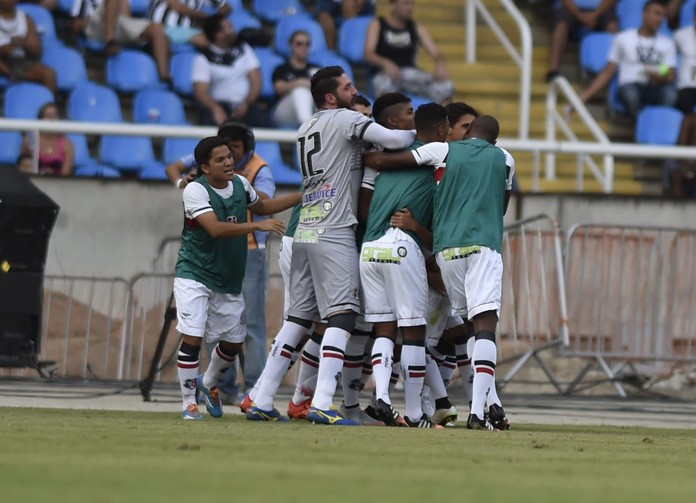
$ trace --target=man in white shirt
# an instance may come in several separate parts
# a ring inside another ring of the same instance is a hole
[[[205,20],[203,30],[210,43],[194,60],[192,69],[193,93],[199,112],[199,123],[209,125],[219,125],[229,119],[239,119],[250,125],[265,125],[261,111],[254,107],[261,90],[261,78],[259,61],[251,46],[238,40],[231,22],[224,15],[214,15]]]
[[[619,100],[625,105],[629,116],[635,118],[646,104],[673,106],[677,98],[675,89],[671,85],[675,77],[676,49],[674,42],[668,37],[657,33],[666,13],[665,8],[658,0],[650,0],[644,5],[642,25],[637,29],[625,30],[616,36],[608,57],[608,63],[583,92],[580,97],[583,102],[587,101],[610,82],[618,69],[619,88],[618,93]]]

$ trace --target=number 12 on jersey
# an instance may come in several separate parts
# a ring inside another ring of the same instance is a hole
[[[301,169],[304,179],[318,175],[323,174],[324,170],[322,169],[315,169],[313,162],[313,156],[321,151],[321,137],[319,132],[314,132],[312,134],[298,138],[299,150],[299,154]],[[308,143],[311,143],[311,149],[307,150],[309,146]]]

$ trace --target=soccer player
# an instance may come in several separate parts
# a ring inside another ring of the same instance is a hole
[[[273,408],[273,400],[296,346],[313,321],[327,320],[328,326],[322,341],[316,388],[307,419],[315,423],[353,425],[357,424],[342,417],[332,404],[336,386],[341,377],[346,345],[355,327],[356,316],[359,311],[358,290],[359,286],[358,257],[355,234],[358,192],[362,172],[361,157],[362,142],[366,141],[392,149],[404,148],[413,142],[413,131],[390,131],[351,109],[358,91],[340,66],[320,68],[311,79],[311,90],[318,112],[298,130],[298,153],[303,176],[304,194],[300,219],[293,243],[290,279],[290,305],[287,318],[271,348],[267,363],[272,369],[265,374],[254,403],[247,413],[247,418],[259,420],[278,420]]]
[[[178,331],[183,335],[178,354],[178,372],[181,389],[184,419],[202,420],[196,401],[195,395],[197,387],[205,397],[206,407],[211,416],[220,417],[223,413],[217,384],[220,376],[232,366],[246,336],[245,306],[241,292],[247,256],[247,234],[256,231],[270,231],[282,234],[285,229],[283,222],[273,219],[254,222],[247,222],[247,206],[256,214],[266,215],[285,210],[300,201],[301,193],[271,199],[261,200],[248,181],[234,172],[234,161],[225,139],[217,136],[202,139],[196,147],[194,154],[203,176],[188,184],[183,192],[185,221],[182,233],[182,242],[175,270],[174,291],[177,309]],[[199,376],[199,353],[203,337],[210,342],[217,342],[205,375]]]
[[[366,233],[361,252],[360,272],[365,298],[365,320],[374,323],[375,337],[372,353],[377,399],[376,411],[386,424],[398,425],[399,413],[392,408],[388,390],[398,326],[402,333],[403,341],[401,359],[406,405],[404,421],[410,427],[432,428],[431,422],[421,409],[420,396],[425,376],[425,317],[427,306],[427,277],[424,258],[421,248],[432,249],[432,235],[429,230],[431,225],[435,184],[432,168],[408,170],[397,170],[381,173],[376,179],[374,193],[370,207]],[[449,126],[445,108],[435,103],[420,106],[415,115],[417,138],[408,149],[413,150],[431,141],[443,142],[447,137]],[[394,212],[407,212],[413,217],[414,225],[406,230],[390,225]]]
[[[494,380],[497,353],[495,339],[502,285],[502,256],[503,216],[506,206],[506,186],[507,170],[504,153],[494,145],[499,132],[499,124],[495,118],[483,115],[473,121],[467,140],[448,143],[430,143],[410,152],[393,154],[377,153],[366,154],[365,161],[377,169],[417,164],[438,167],[447,165],[436,191],[434,214],[434,251],[454,313],[465,315],[474,323],[475,340],[472,357],[475,372],[471,410],[467,423],[469,429],[495,429],[484,417],[486,396]],[[501,407],[488,410],[491,416],[505,415]]]

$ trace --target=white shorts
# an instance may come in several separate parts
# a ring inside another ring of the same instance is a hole
[[[284,283],[284,300],[283,319],[286,319],[290,300],[290,268],[292,253],[293,238],[289,236],[282,236],[278,259],[280,272]]]
[[[366,242],[362,244],[360,263],[360,272],[362,288],[364,295],[365,321],[373,323],[397,321],[398,326],[405,327],[425,325],[425,318],[427,306],[427,277],[424,258],[419,247],[411,237],[399,229],[390,229],[383,237],[376,241]]]
[[[448,295],[452,304],[452,312],[472,320],[476,315],[489,311],[495,311],[499,313],[501,302],[503,265],[501,254],[489,248],[482,246],[470,246],[445,249],[437,254],[437,260]]]
[[[444,330],[456,327],[464,323],[462,316],[452,314],[451,304],[448,297],[443,295],[430,287],[428,290],[428,305],[426,319],[426,337],[427,345],[437,345],[442,335]]]
[[[194,280],[175,277],[173,290],[175,297],[178,323],[176,328],[181,334],[196,337],[205,337],[206,342],[213,343],[221,341],[240,343],[244,341],[246,334],[246,315],[245,306],[242,294],[228,294],[214,292],[204,285]]]

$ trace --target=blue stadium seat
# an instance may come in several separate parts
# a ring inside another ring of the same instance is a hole
[[[52,44],[62,44],[62,42],[57,38],[55,24],[53,16],[49,10],[39,5],[27,3],[19,3],[16,7],[23,11],[33,20],[37,31],[41,39],[42,45],[45,47]]]
[[[86,177],[113,178],[121,178],[121,172],[112,167],[97,163],[91,164],[76,167],[73,172],[73,176]]]
[[[635,139],[637,143],[647,144],[670,145],[676,145],[683,118],[683,113],[675,108],[663,106],[646,106],[639,114],[637,118],[635,132]]]
[[[186,125],[187,123],[183,104],[179,96],[172,92],[160,90],[148,89],[139,92],[135,95],[133,103],[133,121],[137,123],[155,123],[171,125]]]
[[[310,54],[319,51],[327,49],[327,46],[323,30],[317,22],[307,15],[303,14],[294,15],[283,17],[276,26],[275,33],[275,47],[277,52],[286,57],[290,55],[289,40],[290,36],[297,30],[302,30],[310,34],[311,40]]]
[[[256,153],[265,160],[272,172],[276,185],[295,185],[299,186],[302,182],[302,176],[300,172],[284,163],[281,155],[280,148],[277,142],[263,142],[259,141],[256,145]]]
[[[196,53],[196,47],[189,43],[171,43],[170,48],[171,54],[188,53]]]
[[[193,94],[192,67],[193,61],[198,54],[194,52],[184,52],[173,55],[170,61],[170,72],[172,76],[174,90],[179,94],[186,96],[190,96]]]
[[[155,161],[152,145],[150,138],[146,137],[112,136],[106,135],[101,138],[99,150],[100,161],[108,164],[121,171],[138,172],[149,164]]]
[[[615,76],[610,82],[607,91],[607,105],[610,115],[626,115],[626,110],[625,105],[619,100],[618,95],[618,76]]]
[[[680,10],[679,24],[679,28],[689,26],[694,24],[694,14],[696,6],[696,0],[688,0],[684,2]]]
[[[409,95],[412,101],[412,104],[414,111],[420,106],[427,103],[431,103],[433,101],[429,98],[424,96],[416,95]]]
[[[334,52],[327,49],[325,50],[316,52],[310,55],[309,60],[313,63],[321,67],[330,66],[339,66],[343,68],[346,74],[355,84],[351,64],[344,58]]]
[[[50,90],[41,84],[26,82],[20,82],[8,86],[5,92],[4,103],[4,116],[9,118],[26,119],[37,119],[39,110],[44,104],[54,102],[54,97]]]
[[[643,7],[647,0],[620,0],[616,5],[616,13],[619,20],[619,30],[621,31],[633,28],[638,28],[642,23],[642,15]],[[671,36],[672,33],[668,26],[666,16],[659,28],[660,33]]]
[[[192,138],[165,138],[163,146],[163,151],[162,156],[164,163],[168,165],[177,161],[183,157],[192,154],[199,140]]]
[[[126,49],[107,59],[106,70],[106,80],[108,85],[117,91],[125,93],[133,93],[144,89],[153,88],[163,88],[163,84],[160,82],[155,61],[150,55],[141,51]]]
[[[365,40],[369,23],[373,18],[370,16],[363,16],[347,19],[343,22],[338,35],[338,52],[350,62],[356,64],[360,64],[364,63],[364,54]]]
[[[142,180],[168,180],[165,170],[165,165],[158,161],[154,161],[142,169],[138,174],[138,178]]]
[[[20,152],[22,143],[22,135],[18,132],[0,131],[0,165],[9,165],[16,166]]]
[[[77,85],[70,94],[68,99],[67,116],[69,120],[101,122],[122,122],[122,117],[120,104],[118,96],[111,88],[100,85],[90,81],[87,81]]]
[[[73,165],[78,166],[96,164],[96,162],[90,155],[85,134],[67,134],[67,138],[71,140],[74,151]]]
[[[257,29],[262,27],[262,23],[255,17],[243,8],[237,9],[233,8],[232,13],[228,17],[234,28],[237,33],[246,28],[250,28]]]
[[[261,99],[271,102],[274,101],[276,96],[272,81],[272,73],[277,66],[284,63],[285,59],[276,53],[270,48],[259,47],[254,49],[260,62],[260,68],[262,79],[262,87],[260,95]]]
[[[232,10],[232,11],[237,10],[244,9],[243,0],[226,0],[226,1],[230,6]]]
[[[44,46],[41,59],[42,63],[50,67],[55,71],[57,78],[57,86],[60,91],[70,91],[78,84],[88,80],[86,67],[84,59],[81,53],[72,48],[55,44]]]
[[[581,70],[590,74],[594,74],[598,73],[606,66],[609,52],[611,48],[615,35],[610,33],[596,32],[592,32],[583,38],[580,44],[579,59]]]
[[[0,90],[2,90],[6,88],[9,84],[9,80],[7,77],[1,76],[0,77]]]
[[[129,0],[131,14],[135,17],[147,17],[147,14],[150,2],[149,0]]]
[[[72,0],[58,0],[57,3],[57,11],[60,13],[65,13],[69,14],[71,11],[73,7],[74,1]]]
[[[305,13],[305,10],[299,0],[253,0],[253,10],[263,20],[273,24],[277,23],[288,16]]]

